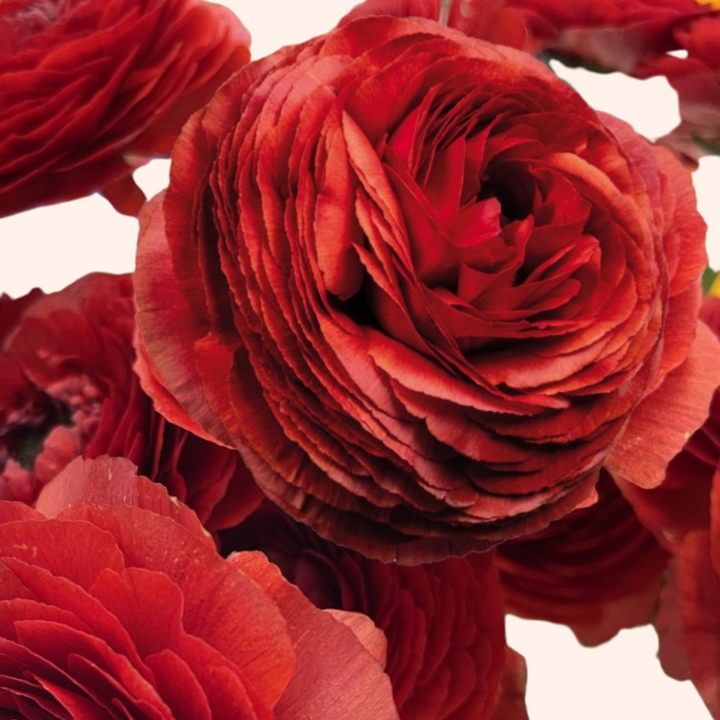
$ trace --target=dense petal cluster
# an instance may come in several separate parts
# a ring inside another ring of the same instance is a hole
[[[61,292],[45,295],[37,290],[18,300],[0,296],[0,483],[0,498],[33,503],[39,490],[78,455],[89,458],[105,455],[127,457],[139,466],[141,473],[159,482],[193,508],[210,530],[234,525],[256,508],[262,497],[237,453],[173,425],[156,412],[133,370],[134,310],[131,277],[96,273],[84,277]]]
[[[151,157],[168,155],[183,123],[193,111],[205,105],[221,82],[249,60],[250,36],[234,14],[220,6],[198,0],[2,0],[0,7],[0,217],[36,206],[77,198],[101,189],[122,212],[137,214],[144,198],[130,178],[134,169]]]
[[[660,658],[667,673],[678,679],[692,679],[715,719],[720,717],[720,696],[717,679],[720,669],[720,623],[717,616],[720,603],[720,384],[713,397],[709,416],[701,428],[692,435],[683,449],[668,466],[667,477],[660,487],[650,490],[642,490],[628,483],[621,486],[641,520],[670,552],[672,560],[661,599],[661,608],[655,623],[660,639]],[[720,298],[709,297],[705,301],[700,315],[716,335],[720,336]]]
[[[526,54],[469,38],[426,19],[375,17],[357,20],[315,40],[279,52],[240,71],[186,127],[174,151],[171,186],[144,218],[136,275],[138,324],[160,386],[178,400],[177,423],[196,423],[220,441],[236,443],[260,486],[274,502],[324,535],[376,558],[414,563],[485,549],[508,538],[539,530],[581,504],[595,501],[594,488],[602,464],[647,487],[661,482],[668,461],[705,417],[714,383],[705,366],[717,367],[717,344],[696,328],[700,274],[705,265],[704,224],[695,209],[690,179],[668,152],[655,151],[621,122],[598,116],[574,92]],[[670,412],[670,422],[657,423],[658,407]]]
[[[412,567],[385,564],[323,540],[306,526],[298,523],[267,503],[238,527],[222,535],[223,549],[260,550],[317,606],[361,613],[369,617],[387,635],[387,672],[392,682],[395,699],[401,720],[522,720],[527,717],[522,694],[508,699],[506,687],[523,687],[522,660],[517,661],[505,645],[502,596],[492,553]]]
[[[678,93],[681,124],[660,141],[694,161],[706,152],[720,153],[720,4],[715,0],[632,0],[620,3],[607,0],[585,0],[569,3],[558,0],[508,0],[508,4],[523,16],[530,39],[529,46],[542,48],[566,61],[623,72],[641,78],[665,76]]]
[[[561,623],[569,626],[584,645],[597,645],[610,639],[622,629],[650,623],[656,613],[664,571],[667,566],[669,555],[641,523],[609,474],[603,473],[597,487],[599,501],[590,507],[578,509],[554,523],[544,531],[505,543],[498,548],[497,559],[508,611],[523,617]]]
[[[459,0],[449,3],[438,0],[366,0],[354,8],[340,20],[339,26],[360,18],[375,15],[388,15],[398,17],[422,17],[439,21],[472,37],[533,52],[536,44],[528,31],[524,14],[521,10],[515,8],[506,0]]]
[[[712,12],[712,3],[704,0],[631,0],[621,3],[610,0],[589,1],[583,0],[572,3],[564,3],[560,0],[507,0],[509,5],[522,12],[531,35],[552,51],[609,68],[630,72],[650,58],[674,49],[673,28],[688,19]]]
[[[309,717],[319,720],[397,720],[389,682],[379,663],[346,625],[312,606],[260,553],[242,553],[224,561],[191,510],[169,497],[162,487],[136,475],[133,465],[125,459],[102,458],[91,461],[77,459],[43,491],[36,510],[14,503],[0,501],[0,713],[11,718],[155,718],[159,720],[303,720]]]

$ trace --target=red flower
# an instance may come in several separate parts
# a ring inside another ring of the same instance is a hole
[[[0,378],[0,498],[32,502],[40,489],[78,455],[91,458],[106,454],[131,458],[147,476],[167,486],[169,491],[191,506],[210,529],[233,526],[256,508],[262,497],[237,453],[202,439],[168,422],[156,412],[134,373],[132,284],[130,277],[92,273],[60,292],[45,296],[38,290],[19,300],[0,297]]]
[[[193,513],[169,497],[163,488],[137,475],[128,460],[104,458],[93,461],[76,460],[42,492],[36,511],[17,503],[0,502],[0,713],[11,717],[156,718],[160,720],[304,720],[311,717],[317,720],[397,720],[389,683],[377,661],[344,624],[314,607],[259,553],[242,553],[223,561]]]
[[[510,700],[507,696],[507,686],[524,687],[524,662],[505,646],[504,607],[492,552],[413,567],[403,567],[369,559],[351,550],[334,545],[266,503],[240,526],[221,535],[224,550],[261,550],[316,606],[366,614],[385,634],[387,641],[387,672],[391,680],[395,699],[401,720],[520,720],[527,718],[523,692]],[[506,688],[502,687],[503,672],[506,676]]]
[[[663,75],[678,93],[681,124],[659,142],[676,149],[695,161],[707,153],[720,154],[720,11],[709,15],[702,15],[677,24],[673,30],[673,37],[679,48],[687,52],[687,57],[681,58],[669,55],[658,56],[655,60],[646,64],[638,73],[645,77]]]
[[[630,504],[624,499],[610,476],[604,472],[597,487],[600,500],[590,507],[576,510],[539,533],[505,543],[498,548],[498,563],[508,611],[525,618],[568,624],[583,645],[597,645],[610,639],[622,629],[651,623],[657,609],[662,577],[669,557],[646,528],[639,522]]]
[[[578,0],[572,3],[565,3],[560,0],[507,0],[509,5],[522,12],[532,37],[550,51],[574,60],[579,60],[630,73],[640,64],[650,58],[678,49],[672,35],[673,28],[676,24],[713,10],[702,0],[630,0],[620,3],[615,0]]]
[[[718,612],[720,605],[720,385],[714,394],[708,419],[691,437],[682,451],[669,465],[665,482],[656,489],[643,491],[626,482],[620,484],[643,523],[653,531],[658,539],[672,554],[671,571],[663,591],[660,612],[655,622],[660,638],[660,657],[664,668],[673,678],[693,680],[714,718],[720,718],[720,691],[717,680],[720,670],[720,623]],[[700,314],[716,334],[720,337],[720,298],[707,298]]]
[[[447,9],[447,18],[443,18],[444,2],[440,0],[365,0],[350,11],[339,23],[339,27],[359,18],[375,15],[389,15],[399,17],[422,17],[445,22],[449,27],[459,30],[472,37],[529,51],[533,50],[533,42],[528,33],[522,12],[509,6],[507,0],[457,0],[451,3]]]
[[[174,150],[171,186],[144,219],[137,272],[138,325],[157,375],[180,404],[172,420],[187,424],[186,414],[221,442],[236,443],[261,488],[280,507],[327,537],[379,559],[418,563],[483,549],[515,536],[539,530],[584,502],[591,502],[601,465],[648,487],[662,481],[667,463],[706,416],[719,354],[714,339],[696,329],[700,274],[705,265],[704,225],[697,212],[689,176],[666,151],[655,151],[621,122],[598,117],[572,90],[524,53],[474,40],[428,20],[377,17],[358,20],[308,43],[281,51],[239,72],[186,127]]]
[[[198,0],[3,0],[0,9],[0,217],[36,206],[73,199],[101,190],[123,212],[137,214],[144,197],[130,177],[135,167],[152,157],[168,155],[187,116],[206,103],[220,83],[249,60],[249,34],[233,14],[224,8]]]
[[[543,47],[566,61],[617,70],[639,78],[665,76],[678,93],[681,124],[671,133],[659,141],[694,161],[708,152],[720,153],[720,15],[718,2],[711,0],[631,0],[622,3],[609,0],[581,0],[571,3],[560,0],[508,0],[509,5],[524,16],[531,39],[528,43]],[[680,50],[686,52],[687,57],[677,57],[669,53]]]

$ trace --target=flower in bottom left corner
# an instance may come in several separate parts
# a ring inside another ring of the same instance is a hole
[[[93,461],[76,459],[42,491],[35,510],[16,502],[0,502],[0,717],[57,720],[308,720],[397,720],[390,685],[378,659],[382,654],[382,634],[368,623],[350,623],[312,606],[261,553],[240,553],[223,560],[194,514],[159,486],[139,476],[129,460],[103,457]]]

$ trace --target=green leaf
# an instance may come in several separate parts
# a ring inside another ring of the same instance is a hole
[[[717,277],[720,273],[709,266],[707,266],[703,274],[702,279],[702,285],[704,294],[709,294],[711,288],[715,282]]]

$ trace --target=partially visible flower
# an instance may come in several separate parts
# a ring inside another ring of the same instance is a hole
[[[619,71],[638,78],[665,76],[678,93],[681,125],[659,141],[694,162],[707,152],[720,153],[720,11],[720,4],[715,0],[630,0],[623,2],[608,0],[578,0],[572,3],[561,0],[507,0],[508,4],[525,18],[532,44],[572,64],[581,63],[592,68]]]
[[[169,491],[191,506],[210,529],[235,525],[256,507],[262,498],[238,454],[171,424],[155,411],[132,369],[135,360],[132,285],[130,275],[118,276],[97,273],[84,277],[60,292],[45,295],[37,290],[22,299],[0,298],[0,421],[0,498],[32,503],[40,489],[77,456],[94,457],[106,454],[131,458],[143,474],[167,486]]]
[[[709,153],[720,154],[720,11],[711,14],[699,16],[677,26],[673,31],[673,37],[679,47],[687,53],[686,58],[667,55],[659,57],[638,71],[644,77],[665,76],[678,94],[681,123],[676,129],[659,141],[677,150],[692,160],[697,160],[703,155]]]
[[[152,718],[158,720],[348,720],[398,720],[389,683],[378,661],[346,624],[313,607],[260,553],[245,553],[223,560],[193,512],[169,496],[163,488],[137,475],[133,464],[122,458],[99,458],[93,461],[76,460],[42,491],[36,510],[16,503],[0,502],[0,714],[11,718]]]
[[[376,558],[410,564],[466,554],[536,531],[583,504],[592,503],[601,466],[646,487],[661,483],[668,462],[703,419],[720,372],[717,342],[697,324],[701,274],[706,264],[704,232],[688,173],[666,149],[655,148],[618,120],[595,113],[577,94],[526,53],[477,40],[425,18],[363,17],[316,39],[278,52],[239,71],[187,125],[175,147],[170,187],[144,214],[135,279],[139,329],[148,353],[154,388],[175,398],[173,422],[198,425],[217,441],[236,446],[270,500],[332,540]]]
[[[538,533],[504,543],[497,549],[497,560],[508,611],[525,618],[543,620],[568,625],[583,645],[597,645],[610,639],[622,629],[651,623],[657,610],[662,579],[669,556],[637,518],[631,506],[622,496],[609,474],[603,473],[597,487],[599,499],[593,506],[576,510]]]
[[[707,420],[689,439],[681,453],[670,462],[665,480],[659,488],[642,490],[630,483],[619,483],[643,523],[671,553],[672,559],[661,598],[660,612],[654,622],[661,642],[659,655],[666,672],[677,679],[692,679],[715,719],[720,718],[720,689],[717,679],[720,674],[720,533],[720,385],[714,395]],[[720,298],[708,297],[703,305],[701,317],[720,337]]]
[[[533,50],[535,45],[527,30],[523,14],[512,6],[508,0],[456,0],[448,4],[440,0],[365,0],[343,17],[338,26],[342,26],[355,19],[373,15],[388,15],[398,17],[421,17],[440,21],[472,37],[529,51]],[[447,17],[442,17],[447,6]]]
[[[628,0],[624,3],[613,0],[579,0],[569,3],[558,0],[506,0],[509,5],[522,13],[531,36],[545,49],[570,61],[583,62],[628,73],[634,72],[637,67],[648,60],[678,48],[673,35],[673,28],[691,18],[712,12],[712,5],[694,0]]]
[[[387,669],[401,720],[522,720],[527,717],[524,702],[524,662],[505,646],[503,599],[492,552],[413,567],[404,567],[373,560],[325,540],[267,503],[236,528],[222,533],[223,550],[260,550],[279,567],[285,577],[299,587],[316,606],[361,613],[370,617],[387,637]],[[520,693],[509,689],[521,687]]]
[[[145,198],[130,177],[135,168],[153,157],[168,155],[185,119],[209,100],[218,86],[249,59],[250,36],[234,14],[223,7],[199,0],[3,0],[0,5],[0,216],[101,191],[123,212],[136,215]]]

